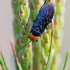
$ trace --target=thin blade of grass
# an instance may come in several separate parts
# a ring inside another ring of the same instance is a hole
[[[65,70],[66,68],[66,67],[69,57],[70,52],[68,50],[67,52],[64,59],[63,59],[61,64],[58,70]]]

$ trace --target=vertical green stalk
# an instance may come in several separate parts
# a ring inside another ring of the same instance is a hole
[[[49,28],[45,30],[43,35],[42,36],[42,42],[43,46],[42,44],[42,49],[44,49],[44,52],[45,54],[43,59],[47,59],[42,63],[47,63],[44,65],[42,64],[42,70],[49,70],[51,66],[52,60],[54,54],[53,41],[54,38],[53,37],[54,26],[53,23],[55,22],[51,21],[53,22],[51,23],[47,26],[51,26]],[[46,0],[46,3],[51,2],[55,3],[54,2],[54,0]]]
[[[12,0],[13,11],[14,15],[14,23],[13,21],[14,29],[15,40],[16,44],[15,42],[16,50],[17,52],[18,50],[17,55],[18,53],[19,62],[20,62],[23,69],[26,70],[30,68],[31,69],[32,68],[31,65],[32,61],[31,63],[32,60],[31,59],[31,48],[30,44],[26,46],[26,47],[21,50],[20,49],[25,46],[25,43],[26,45],[29,41],[28,37],[29,31],[29,26],[28,21],[30,10],[28,6],[29,6],[28,0]],[[19,52],[19,50],[20,50],[20,51]]]
[[[40,37],[38,41],[39,42],[32,42],[33,46],[33,70],[42,70],[41,65],[41,53],[42,53],[41,49],[42,45],[41,47],[41,42]],[[39,10],[43,4],[45,2],[42,0],[30,0],[30,11],[31,9],[30,14],[31,12],[30,17],[31,15],[30,20],[31,18],[30,22],[31,20],[31,25],[33,25],[33,21],[35,20],[37,15],[39,11]]]
[[[2,67],[3,70],[8,70],[8,69],[5,62],[2,52],[0,52],[0,63]]]
[[[58,67],[59,69],[61,59],[60,58],[60,49],[62,40],[63,32],[63,27],[64,21],[63,23],[64,17],[63,19],[64,15],[64,14],[62,10],[64,5],[63,2],[64,4],[64,0],[57,0],[55,1],[56,5],[56,10],[54,18],[54,45],[55,51],[52,64],[51,69],[52,70],[58,70]],[[58,63],[58,61],[59,61],[59,62]]]
[[[70,51],[68,50],[65,56],[62,61],[60,66],[58,70],[66,70],[66,66],[69,58],[70,58]]]
[[[62,70],[65,70],[68,59],[69,56],[67,51],[65,58],[63,68]]]

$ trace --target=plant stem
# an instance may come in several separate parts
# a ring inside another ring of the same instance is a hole
[[[51,32],[51,38],[50,47],[49,52],[50,50],[49,54],[47,63],[46,68],[46,70],[49,70],[50,61],[51,57],[52,45],[52,30]]]
[[[63,68],[62,70],[65,70],[68,59],[68,51],[66,54],[64,63]]]

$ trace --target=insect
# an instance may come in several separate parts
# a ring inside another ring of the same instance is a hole
[[[52,22],[53,16],[54,16],[55,8],[54,4],[51,2],[47,3],[45,2],[39,11],[38,15],[37,16],[31,29],[30,33],[28,37],[30,40],[24,47],[30,43],[31,41],[36,42],[38,41],[38,37],[42,35],[40,34],[42,34],[49,23]],[[19,52],[23,47],[18,51],[16,52]]]
[[[54,16],[55,8],[54,4],[51,2],[47,3],[44,3],[44,4],[39,11],[38,15],[37,16],[31,29],[30,33],[28,37],[31,41],[35,42],[38,41],[38,37],[42,35],[40,34],[42,34],[49,23],[52,22],[53,16]]]

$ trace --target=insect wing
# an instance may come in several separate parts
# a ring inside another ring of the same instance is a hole
[[[53,3],[49,3],[47,4],[45,3],[40,10],[36,18],[36,20],[35,20],[33,25],[31,29],[31,33],[35,36],[40,36],[42,34],[46,27],[52,20],[54,13],[55,10],[54,7]]]

